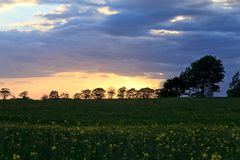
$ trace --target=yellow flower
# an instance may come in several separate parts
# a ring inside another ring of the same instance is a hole
[[[20,155],[16,154],[13,154],[13,160],[20,160],[21,159]]]
[[[143,152],[143,154],[144,158],[148,158],[149,156],[149,154],[145,152]]]
[[[52,146],[51,150],[52,148],[52,151],[56,150],[57,147],[56,146]]]
[[[109,144],[109,149],[112,150],[113,149],[113,145],[111,144]]]
[[[32,152],[31,151],[30,156],[37,156],[37,152]]]
[[[208,156],[208,154],[207,153],[203,153],[202,156],[203,158],[207,158]]]
[[[215,154],[212,155],[211,160],[221,160],[222,157],[219,155],[215,153]]]

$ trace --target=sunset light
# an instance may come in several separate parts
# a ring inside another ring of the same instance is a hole
[[[240,156],[240,6],[240,0],[0,0],[0,160],[238,160]]]
[[[123,76],[115,74],[107,73],[95,73],[73,72],[65,72],[59,73],[49,76],[28,78],[8,78],[0,79],[0,83],[5,86],[11,89],[13,93],[17,94],[13,96],[18,96],[18,94],[25,90],[29,90],[29,97],[36,99],[40,99],[42,95],[48,94],[53,90],[58,90],[60,93],[65,92],[69,93],[72,97],[76,93],[80,92],[84,89],[91,89],[91,90],[95,88],[100,87],[107,89],[111,87],[115,87],[117,89],[124,86],[129,89],[133,88],[138,89],[145,87],[150,87],[155,89],[159,88],[161,83],[165,79],[155,79],[145,76],[133,76],[135,77],[127,76]]]

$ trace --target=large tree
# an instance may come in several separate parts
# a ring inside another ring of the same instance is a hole
[[[137,98],[137,93],[138,91],[134,88],[132,88],[126,91],[126,98],[131,99]]]
[[[58,91],[53,91],[55,90],[51,91],[49,95],[49,99],[59,99],[60,98],[59,95]]]
[[[140,89],[137,93],[137,97],[140,98],[146,99],[149,98],[154,98],[154,93],[155,93],[153,89],[149,88],[144,88]]]
[[[116,89],[112,87],[110,87],[107,92],[108,96],[109,99],[113,99],[113,97],[114,97],[116,93]]]
[[[93,92],[89,89],[84,89],[86,90],[82,90],[81,93],[82,99],[90,99],[91,97],[91,93]]]
[[[97,88],[93,90],[92,93],[92,97],[95,99],[103,99],[105,96],[106,91],[102,88]]]
[[[11,94],[11,93],[10,89],[6,88],[2,88],[0,91],[0,96],[3,97],[3,100],[6,100],[8,96],[12,95]]]
[[[223,80],[225,71],[224,72],[224,67],[221,60],[216,58],[216,57],[209,55],[207,55],[198,60],[194,62],[187,68],[185,72],[182,73],[180,77],[183,79],[188,86],[188,89],[192,91],[191,95],[199,95],[202,97],[208,96],[212,96],[214,92],[218,92],[220,88],[219,83]]]
[[[118,93],[117,96],[120,100],[121,99],[125,98],[127,89],[125,88],[127,87],[122,87],[118,89]]]
[[[28,91],[24,91],[20,93],[19,96],[20,97],[23,99],[29,99],[28,94],[29,94]]]
[[[68,99],[70,95],[68,93],[62,92],[64,93],[61,93],[60,97],[63,99]]]
[[[227,95],[230,97],[240,97],[240,72],[238,72],[233,76],[232,81],[229,86],[229,88],[227,92]]]
[[[179,97],[185,92],[186,88],[186,86],[184,82],[181,78],[177,77],[176,77],[172,79],[168,79],[164,84],[163,87],[160,91],[160,97]]]
[[[75,93],[73,97],[73,99],[81,99],[82,98],[82,94],[80,93]]]
[[[155,91],[154,89],[155,98],[161,98],[161,89],[156,89]]]

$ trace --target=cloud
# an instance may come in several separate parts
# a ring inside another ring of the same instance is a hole
[[[151,29],[150,32],[150,34],[158,36],[171,35],[179,35],[184,34],[180,31],[169,30],[165,30],[159,29],[161,30],[155,29]]]
[[[98,8],[98,11],[103,14],[106,15],[112,15],[117,14],[120,12],[118,11],[112,10],[108,7],[100,7],[102,8]]]
[[[181,16],[175,16],[172,20],[171,18],[170,22],[175,23],[181,21],[191,20],[193,18],[189,16],[183,16],[179,15]]]
[[[60,15],[65,13],[68,9],[69,5],[60,5],[58,6],[52,11],[47,14],[46,14],[39,12],[35,13],[35,15],[33,16],[40,17],[45,17],[47,15]]]
[[[9,1],[10,0],[6,1],[7,0],[3,1],[5,0],[1,1],[0,2],[0,13],[3,12],[12,10],[17,7],[22,6],[30,6],[35,5],[37,4],[37,0],[23,0],[25,1],[21,0],[17,0]]]
[[[67,22],[63,19],[59,19],[57,20],[37,20],[21,22],[17,23],[12,23],[14,24],[9,25],[9,27],[14,28],[18,28],[22,31],[28,31],[37,30],[43,32],[44,32],[48,31],[52,29],[57,25],[63,24]]]

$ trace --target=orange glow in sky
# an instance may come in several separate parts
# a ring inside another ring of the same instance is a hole
[[[95,73],[73,72],[62,72],[64,73],[59,73],[49,76],[45,77],[27,78],[16,78],[0,79],[1,86],[8,88],[12,91],[12,94],[18,97],[18,94],[25,90],[29,92],[29,97],[36,99],[40,99],[43,94],[49,94],[51,90],[56,90],[60,93],[65,92],[69,93],[71,97],[75,93],[79,93],[83,89],[93,89],[99,87],[106,89],[110,87],[114,87],[117,89],[124,86],[128,88],[128,89],[133,88],[139,89],[145,87],[149,87],[155,89],[159,88],[160,85],[163,80],[156,79],[152,79],[146,76],[138,76],[134,77],[117,75],[118,74],[102,73]]]

